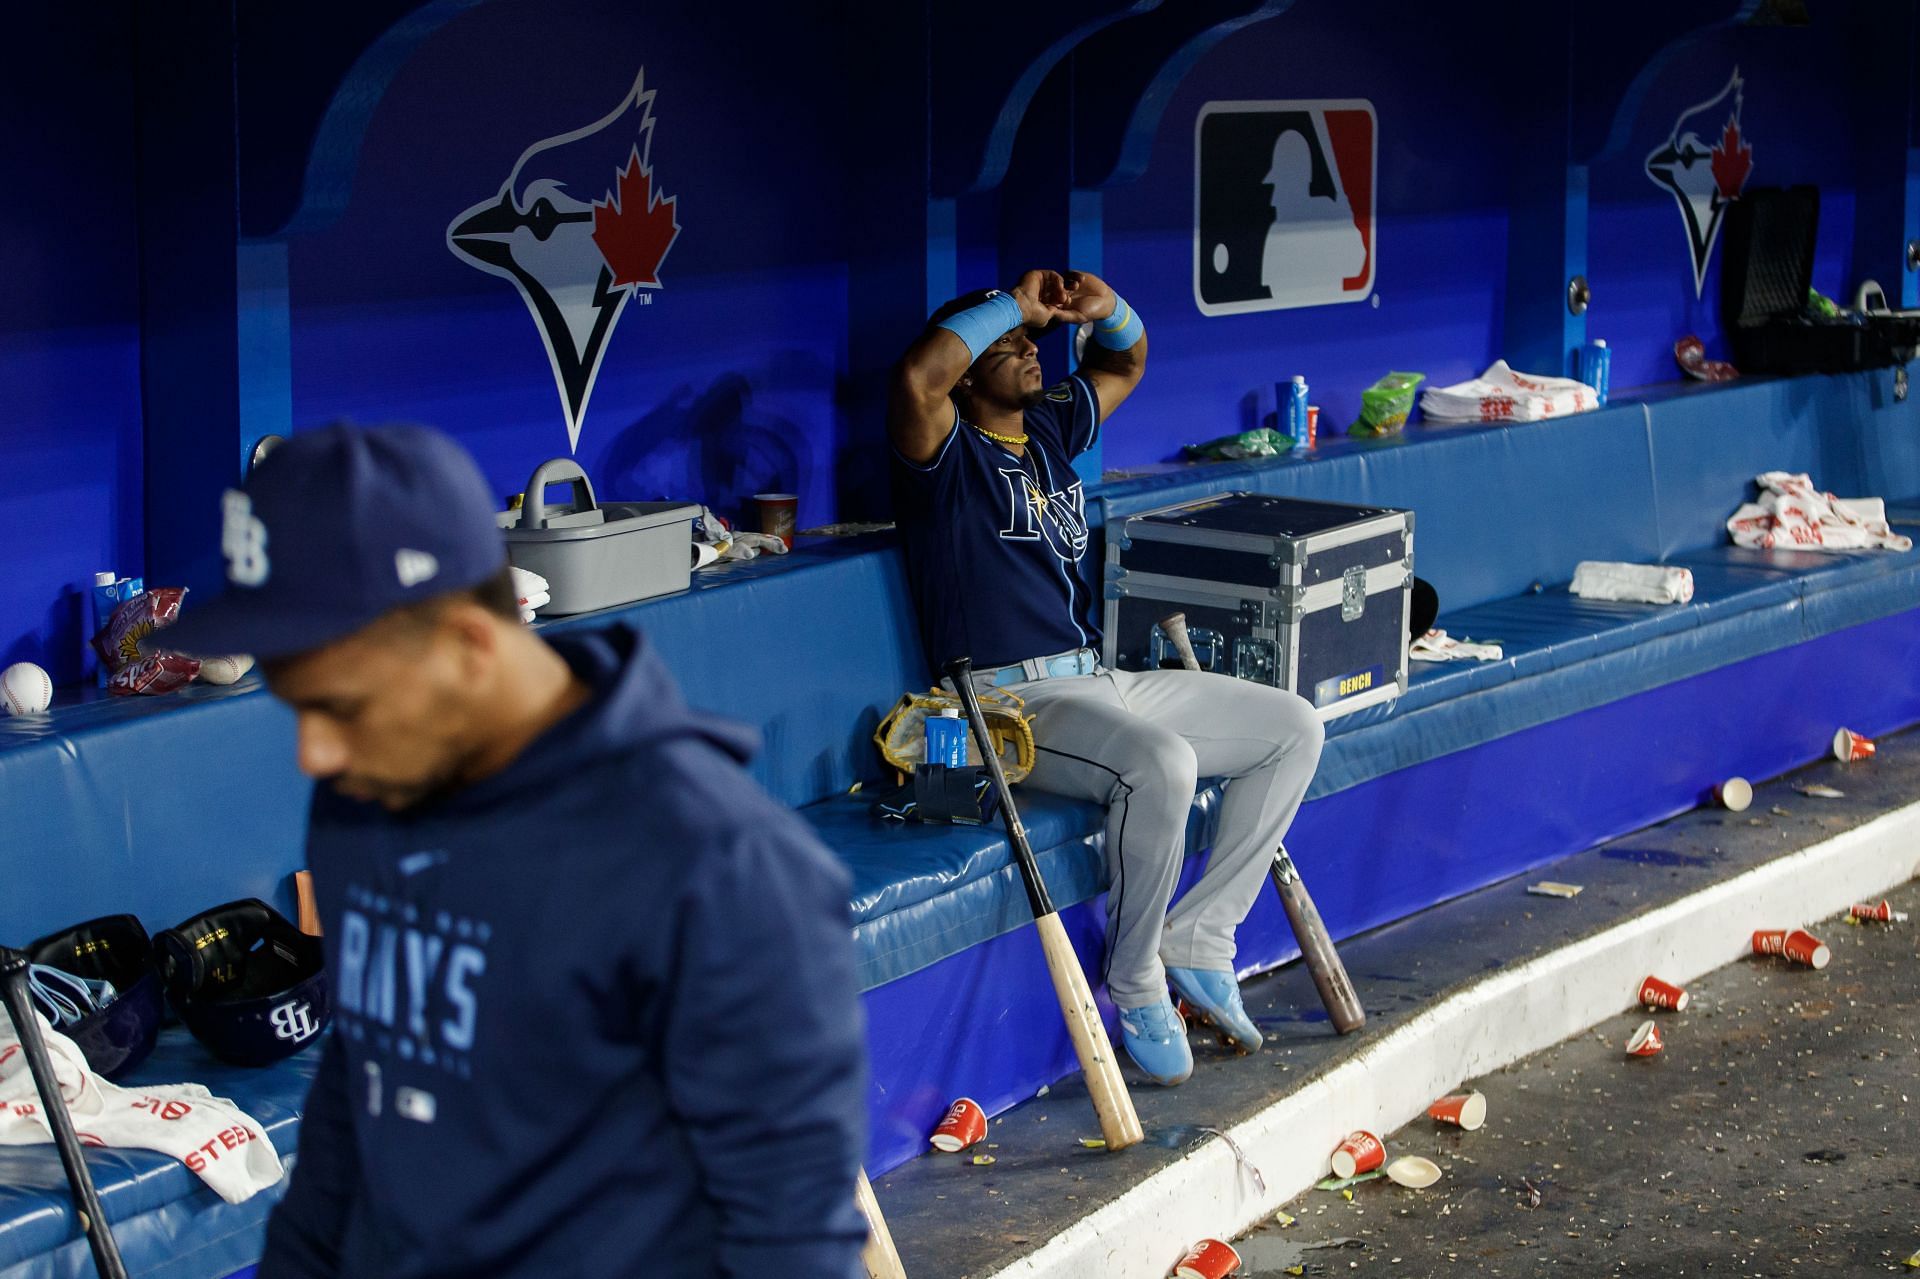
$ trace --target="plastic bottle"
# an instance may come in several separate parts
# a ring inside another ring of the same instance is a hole
[[[1611,352],[1603,338],[1585,344],[1581,350],[1580,379],[1595,389],[1599,407],[1608,404],[1610,377]]]
[[[968,729],[958,709],[949,708],[926,718],[924,728],[926,741],[925,758],[928,764],[942,764],[952,768],[966,767],[968,763]]]
[[[1293,451],[1305,451],[1311,447],[1308,409],[1309,391],[1305,376],[1295,375],[1288,384],[1282,384],[1286,397],[1284,404],[1284,430],[1293,438]]]

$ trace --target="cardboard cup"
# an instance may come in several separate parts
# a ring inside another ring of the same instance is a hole
[[[929,1138],[931,1145],[942,1152],[951,1153],[961,1151],[980,1141],[986,1134],[987,1121],[982,1108],[971,1098],[962,1097],[951,1104],[945,1116]]]
[[[1334,1177],[1344,1179],[1380,1168],[1385,1160],[1384,1146],[1380,1138],[1363,1130],[1355,1130],[1332,1153],[1330,1164]]]
[[[1804,930],[1757,930],[1752,937],[1752,950],[1757,955],[1782,955],[1795,962],[1822,969],[1831,961],[1830,949]]]
[[[1685,1011],[1690,1001],[1690,995],[1685,989],[1649,974],[1643,980],[1638,991],[1637,998],[1639,1003],[1650,1009],[1667,1009],[1675,1011]]]
[[[1636,1057],[1649,1057],[1660,1053],[1664,1049],[1664,1044],[1655,1022],[1649,1019],[1642,1022],[1631,1035],[1626,1045],[1626,1054]]]
[[[1177,1264],[1174,1273],[1178,1279],[1223,1279],[1237,1270],[1241,1262],[1239,1254],[1226,1242],[1209,1238],[1194,1245]]]
[[[1883,900],[1876,904],[1868,903],[1858,903],[1851,906],[1849,913],[1851,917],[1859,920],[1888,922],[1892,920],[1893,914],[1889,901]]]
[[[1486,1114],[1486,1098],[1476,1090],[1444,1097],[1432,1104],[1427,1112],[1430,1117],[1440,1122],[1456,1126],[1466,1131],[1475,1131],[1484,1125]]]
[[[763,493],[752,496],[758,510],[760,533],[779,537],[790,549],[797,526],[797,495],[778,493]]]
[[[1738,812],[1744,811],[1750,806],[1753,796],[1752,786],[1746,779],[1735,776],[1727,779],[1716,785],[1714,789],[1715,798],[1727,811]]]
[[[1857,762],[1874,756],[1877,750],[1877,745],[1873,740],[1842,727],[1837,731],[1833,740],[1832,752],[1837,761],[1844,763]]]
[[[1309,448],[1317,444],[1317,433],[1318,419],[1320,415],[1320,406],[1314,405],[1309,405],[1307,411],[1307,438],[1306,443]]]

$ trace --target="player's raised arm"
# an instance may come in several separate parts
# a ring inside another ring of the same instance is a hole
[[[924,465],[936,456],[953,428],[956,413],[949,395],[974,362],[1017,329],[1043,330],[1054,322],[1056,305],[1068,297],[1061,274],[1051,271],[1029,270],[1011,291],[990,290],[963,298],[942,309],[895,366],[890,389],[887,426],[892,445],[908,461]]]
[[[1099,401],[1100,420],[1104,422],[1134,390],[1143,374],[1148,349],[1140,316],[1103,281],[1089,273],[1068,271],[1063,278],[1067,298],[1055,311],[1060,320],[1072,324],[1090,323],[1094,326],[1081,358],[1080,371],[1092,387]]]

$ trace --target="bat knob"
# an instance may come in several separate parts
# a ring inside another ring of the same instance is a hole
[[[952,659],[944,665],[943,670],[948,677],[957,682],[971,677],[972,665],[970,657],[963,656]]]

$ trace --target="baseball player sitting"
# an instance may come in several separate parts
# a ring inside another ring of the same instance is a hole
[[[1084,563],[1090,545],[1081,484],[1070,467],[1141,380],[1147,349],[1141,318],[1100,279],[1086,273],[1033,270],[1011,290],[968,294],[941,307],[895,369],[889,404],[896,509],[927,659],[936,672],[952,657],[971,656],[979,687],[1002,687],[1024,699],[1033,715],[1038,751],[1032,786],[1105,804],[1108,870],[1106,984],[1119,1012],[1125,1047],[1139,1068],[1161,1084],[1178,1084],[1192,1073],[1192,1052],[1167,984],[1250,1052],[1262,1042],[1243,1005],[1234,970],[1235,930],[1251,908],[1316,769],[1324,732],[1308,703],[1293,694],[1216,674],[1166,670],[1136,673],[1105,669],[1097,659],[1101,640]],[[1199,777],[1229,778],[1206,873],[1169,913],[1192,800]],[[1034,338],[1062,323],[1092,326],[1079,370],[1050,388],[1042,378]]]
[[[852,1279],[866,1231],[852,1199],[864,1137],[864,1049],[843,867],[741,770],[753,740],[745,730],[690,713],[648,641],[629,625],[544,639],[521,624],[488,487],[472,460],[448,438],[419,428],[330,428],[296,434],[223,502],[229,590],[166,632],[168,648],[203,654],[252,652],[296,722],[298,766],[316,779],[308,836],[336,1017],[307,1102],[292,1185],[270,1222],[260,1276],[763,1276]]]

